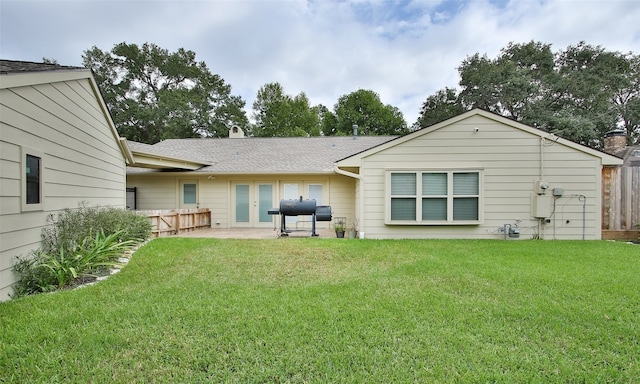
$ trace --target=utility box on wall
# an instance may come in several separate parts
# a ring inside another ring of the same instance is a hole
[[[536,218],[549,218],[552,213],[552,209],[553,197],[546,195],[532,195],[532,216]]]

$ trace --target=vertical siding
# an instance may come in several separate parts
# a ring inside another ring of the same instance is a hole
[[[11,270],[16,256],[25,255],[39,247],[42,227],[46,225],[47,216],[66,208],[75,208],[83,200],[90,205],[125,207],[125,160],[88,79],[83,79],[49,84],[0,89],[0,100],[0,209],[0,300],[7,299],[15,279]],[[41,153],[43,157],[43,211],[21,212],[21,147]]]
[[[584,230],[586,239],[600,239],[601,164],[600,159],[557,143],[543,146],[543,162],[541,167],[540,137],[480,116],[472,117],[397,145],[363,159],[363,172],[366,181],[364,193],[367,237],[384,238],[504,238],[498,228],[520,221],[521,239],[532,238],[539,235],[547,239],[581,239]],[[479,169],[483,172],[482,196],[484,221],[478,225],[417,226],[385,225],[385,169],[453,169],[457,167],[467,167]],[[555,211],[551,223],[542,225],[531,215],[531,202],[534,191],[534,183],[543,173],[543,179],[550,184],[550,188],[564,188],[564,195],[555,200]],[[583,205],[585,212],[583,222]]]
[[[602,229],[607,230],[632,230],[636,229],[636,225],[640,224],[640,167],[623,166],[621,167],[607,167],[603,169],[603,198]]]
[[[632,167],[622,167],[620,171],[620,188],[619,186],[621,204],[620,209],[621,213],[620,218],[620,227],[627,230],[636,229],[636,225],[640,225],[640,167]]]
[[[620,195],[621,189],[619,188],[620,172],[620,167],[604,167],[602,173],[603,184],[602,223],[602,229],[607,230],[616,230],[620,229],[620,221],[618,217],[618,213],[620,209],[621,196]]]

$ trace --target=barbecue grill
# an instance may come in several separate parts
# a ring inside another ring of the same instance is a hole
[[[280,200],[280,204],[279,208],[273,208],[268,210],[268,215],[280,215],[280,235],[285,236],[293,232],[307,232],[310,230],[300,230],[288,229],[286,226],[286,216],[312,216],[312,221],[311,222],[312,226],[310,231],[312,236],[319,236],[316,232],[316,221],[332,221],[331,206],[317,206],[315,200],[306,199],[304,201],[301,195],[299,199]]]

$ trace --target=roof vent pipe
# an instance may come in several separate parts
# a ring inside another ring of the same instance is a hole
[[[355,140],[357,138],[358,132],[358,126],[359,125],[355,124],[353,126],[352,124],[353,132],[353,139]]]

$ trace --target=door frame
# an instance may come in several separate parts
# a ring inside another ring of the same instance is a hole
[[[268,221],[260,222],[260,210],[261,206],[260,197],[260,185],[271,185],[271,204],[267,209],[275,207],[275,203],[277,191],[277,182],[268,180],[262,181],[250,180],[232,180],[230,184],[230,227],[266,228],[274,227],[274,221],[275,215]],[[247,222],[237,222],[237,185],[247,185],[249,190],[249,198],[248,203],[249,207],[249,217]]]
[[[198,179],[179,179],[178,182],[178,209],[195,209],[199,208],[200,202],[200,191]],[[196,194],[195,199],[195,204],[188,204],[184,203],[184,185],[188,184],[195,184],[195,190]]]

